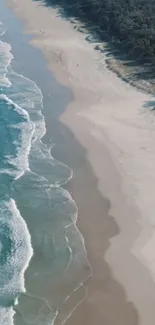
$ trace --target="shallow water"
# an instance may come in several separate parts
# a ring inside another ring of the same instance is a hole
[[[88,265],[83,239],[75,225],[77,217],[77,206],[68,192],[61,187],[72,177],[72,171],[69,167],[53,158],[51,154],[51,149],[54,144],[51,140],[46,144],[41,141],[46,132],[46,127],[43,113],[46,101],[41,89],[36,83],[21,73],[14,71],[16,60],[12,53],[11,44],[5,41],[9,39],[9,27],[5,21],[0,23],[0,136],[1,140],[0,151],[0,251],[0,324],[6,325],[15,324],[32,324],[43,325],[54,323],[67,299],[88,275],[83,273],[83,266]],[[3,1],[1,13],[5,10],[6,15],[7,9]],[[65,319],[70,311],[63,311]],[[15,309],[16,314],[13,318]]]

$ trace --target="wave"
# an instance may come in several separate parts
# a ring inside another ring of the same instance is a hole
[[[25,292],[24,283],[24,273],[31,258],[33,253],[32,249],[31,244],[30,236],[25,222],[21,216],[19,210],[17,209],[15,201],[12,198],[7,200],[1,200],[0,203],[0,262],[1,266],[0,271],[0,318],[1,324],[5,324],[8,325],[13,324],[11,320],[13,315],[13,311],[12,307],[17,301],[19,295],[23,292]],[[11,309],[11,315],[10,312],[10,307]]]
[[[35,126],[35,130],[34,134],[33,141],[35,141],[35,139],[40,139],[45,135],[46,131],[46,129],[44,117],[42,113],[43,107],[43,96],[41,91],[37,84],[31,80],[27,78],[22,75],[15,72],[10,68],[9,67],[8,76],[10,81],[11,79],[12,86],[10,90],[9,88],[9,97],[21,107],[27,111],[32,121],[34,122]]]
[[[5,28],[3,23],[0,21],[0,36],[3,36],[5,34],[6,30],[6,28]]]
[[[15,103],[9,98],[4,94],[0,94],[0,108],[1,106],[0,115],[1,136],[5,141],[3,144],[4,147],[0,148],[0,154],[3,164],[0,173],[4,173],[2,172],[7,169],[10,175],[10,167],[11,169],[11,174],[16,178],[21,177],[24,173],[29,167],[28,157],[31,147],[31,143],[35,127],[33,122],[30,120],[29,115],[26,110],[23,109]]]
[[[8,297],[10,297],[10,301],[15,301],[17,297],[20,292],[25,292],[24,286],[24,282],[23,273],[33,253],[31,245],[30,236],[25,222],[21,216],[19,211],[14,200],[13,199],[9,199],[0,201],[0,262],[1,266],[0,273],[0,303],[2,306],[2,301],[5,308],[8,304]],[[7,299],[4,298],[7,297]]]
[[[16,102],[23,109],[27,111],[31,120],[35,126],[32,140],[31,149],[31,154],[29,157],[30,169],[40,174],[40,169],[43,177],[47,178],[50,174],[51,176],[49,180],[53,187],[57,187],[69,181],[72,177],[72,171],[69,167],[62,163],[54,159],[51,155],[51,148],[54,144],[52,143],[48,146],[43,143],[42,139],[46,132],[45,120],[42,113],[43,107],[43,97],[42,93],[40,89],[36,84],[36,83],[27,78],[22,75],[15,72],[10,68],[8,72],[9,79],[11,80],[12,86],[8,90],[9,94],[9,98]]]
[[[7,70],[13,58],[13,55],[11,53],[11,45],[7,43],[0,40],[0,87],[10,87],[11,85],[11,84],[10,80],[6,77],[8,71]]]
[[[28,156],[30,151],[33,134],[35,129],[35,125],[30,119],[28,112],[9,97],[9,93],[13,93],[11,88],[12,84],[8,74],[13,57],[10,44],[0,41],[0,98],[0,122],[1,138],[3,141],[3,145],[0,149],[0,192],[1,196],[0,205],[0,262],[1,266],[0,271],[0,323],[4,325],[13,325],[13,319],[14,313],[13,306],[18,303],[18,296],[23,292],[25,292],[24,283],[24,273],[28,265],[33,253],[30,240],[30,236],[25,222],[21,216],[15,202],[10,196],[10,187],[12,180],[20,178],[29,168]],[[4,35],[5,31],[3,24],[0,22],[0,36]],[[24,102],[28,105],[29,99]]]
[[[0,307],[0,321],[2,325],[14,325],[13,318],[15,314],[14,309],[13,311],[13,307]]]

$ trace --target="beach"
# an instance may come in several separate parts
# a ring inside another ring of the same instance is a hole
[[[9,0],[9,5],[19,19],[24,22],[25,33],[32,35],[30,42],[33,46],[41,50],[48,62],[48,66],[60,84],[71,89],[73,96],[64,111],[56,114],[54,121],[49,106],[45,121],[47,128],[47,134],[52,129],[54,147],[52,149],[52,156],[73,170],[73,177],[66,176],[69,181],[63,184],[63,188],[69,192],[76,203],[78,209],[77,226],[84,241],[85,255],[76,255],[77,259],[73,266],[72,273],[64,278],[55,286],[43,285],[44,277],[40,279],[40,290],[46,298],[48,303],[53,301],[52,295],[56,296],[54,302],[58,307],[59,303],[58,293],[62,292],[62,296],[70,295],[61,308],[59,316],[55,318],[54,325],[64,324],[75,325],[80,323],[93,325],[106,324],[153,325],[155,317],[154,303],[155,299],[155,288],[154,277],[155,267],[154,258],[155,226],[154,207],[155,175],[155,150],[154,146],[155,132],[155,119],[153,111],[154,97],[137,89],[124,82],[107,68],[104,55],[94,49],[94,45],[86,40],[86,35],[78,31],[73,24],[61,15],[58,10],[48,6],[46,2],[27,0]],[[25,308],[28,314],[30,307],[30,302],[22,301],[22,297],[16,310],[21,314]],[[74,296],[74,286],[80,283],[80,289]],[[27,279],[31,273],[31,263],[27,270]],[[72,235],[77,237],[78,229]],[[44,313],[50,313],[45,306]],[[19,320],[15,318],[15,324],[19,324]],[[37,292],[35,282],[33,290]],[[37,262],[40,267],[45,268]]]

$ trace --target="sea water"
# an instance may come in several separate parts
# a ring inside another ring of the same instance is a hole
[[[26,224],[21,215],[11,194],[13,180],[20,178],[28,167],[28,154],[30,143],[34,130],[34,124],[30,121],[28,113],[9,98],[9,89],[12,89],[11,81],[7,75],[9,66],[13,57],[11,53],[11,46],[8,44],[0,40],[0,137],[1,141],[0,148],[0,324],[12,324],[13,307],[20,293],[24,291],[24,280],[23,273],[32,255],[32,249],[30,241],[30,236]],[[3,36],[6,30],[2,23],[0,23],[0,36]]]
[[[80,263],[85,263],[86,254],[82,237],[75,226],[77,215],[77,208],[69,193],[60,187],[72,177],[72,171],[69,167],[51,157],[51,148],[53,144],[46,145],[41,141],[46,132],[46,128],[43,113],[43,96],[41,90],[35,82],[12,70],[11,63],[13,59],[11,45],[5,42],[3,38],[7,29],[1,21],[0,26],[0,152],[0,325],[10,325],[15,324],[24,325],[29,324],[44,325],[53,324],[58,314],[61,305],[72,292],[64,290],[64,294],[60,294],[60,282],[67,279],[69,270],[78,269]],[[74,290],[81,285],[83,279],[77,277]],[[25,270],[27,272],[26,289],[25,293]],[[19,302],[19,312],[14,315],[16,309]]]

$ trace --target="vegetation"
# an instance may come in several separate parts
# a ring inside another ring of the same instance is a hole
[[[67,13],[79,18],[93,28],[99,37],[103,40],[107,39],[112,41],[116,47],[122,50],[132,58],[137,59],[139,62],[148,63],[154,66],[155,60],[155,1],[153,0],[82,0],[45,0],[48,5],[55,3],[56,5],[60,5]]]

